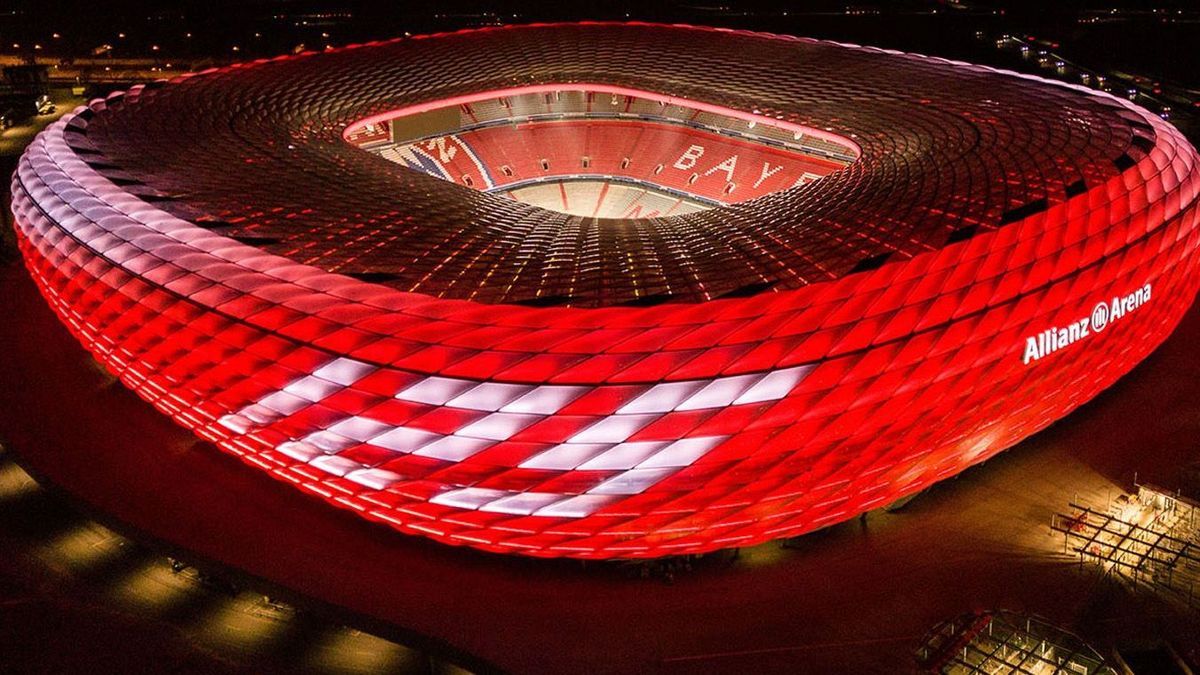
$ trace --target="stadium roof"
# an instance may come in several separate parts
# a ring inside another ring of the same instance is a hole
[[[493,303],[519,303],[548,298],[574,306],[616,305],[652,298],[691,303],[756,289],[794,289],[916,255],[1035,214],[1120,173],[1152,148],[1155,131],[1113,99],[1086,90],[939,59],[804,39],[726,30],[714,41],[711,29],[631,24],[571,24],[477,30],[425,39],[412,38],[263,61],[158,83],[109,103],[106,113],[76,119],[88,133],[66,135],[97,169],[165,210],[267,251],[328,270],[378,280],[403,291]],[[483,91],[528,85],[604,83],[747,111],[852,138],[862,148],[860,160],[813,184],[698,213],[659,219],[600,220],[551,212],[424,175],[362,151],[341,138],[346,126],[386,111]]]

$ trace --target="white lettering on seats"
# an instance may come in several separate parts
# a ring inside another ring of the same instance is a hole
[[[768,162],[764,161],[762,171],[760,176],[753,186],[756,190],[767,179],[783,169],[782,165],[772,167]]]
[[[734,172],[738,158],[736,154],[735,154],[704,172],[704,175],[707,176],[719,171],[725,172],[727,177],[727,182],[732,182]]]
[[[697,160],[703,155],[705,151],[704,147],[697,145],[691,145],[688,149],[683,152],[673,165],[674,169],[687,170],[695,166]]]

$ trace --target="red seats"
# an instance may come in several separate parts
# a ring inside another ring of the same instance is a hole
[[[842,167],[840,162],[684,126],[647,120],[581,119],[490,126],[408,144],[399,150],[409,150],[438,165],[417,167],[440,176],[439,166],[456,182],[483,190],[542,179],[584,176],[622,178],[647,183],[717,203],[737,203],[815,180]]]

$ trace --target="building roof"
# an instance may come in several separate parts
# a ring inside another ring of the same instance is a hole
[[[73,145],[92,151],[93,166],[169,212],[296,262],[431,296],[499,303],[561,304],[584,307],[656,301],[697,302],[736,294],[794,289],[909,258],[1031,216],[1113,177],[1150,151],[1155,129],[1110,96],[992,69],[877,49],[739,31],[640,24],[571,24],[477,30],[268,60],[153,84],[91,116],[85,134],[68,135]],[[667,218],[615,221],[559,214],[438,180],[363,152],[341,139],[348,124],[389,110],[481,91],[525,85],[591,82],[627,87],[748,111],[849,137],[862,148],[859,161],[810,185],[703,212]]]

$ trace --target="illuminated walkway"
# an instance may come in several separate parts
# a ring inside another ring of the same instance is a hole
[[[227,582],[206,575],[147,548],[80,514],[59,495],[40,486],[0,449],[0,549],[6,553],[0,557],[0,659],[18,672],[135,672],[154,662],[160,670],[183,672],[279,672],[297,670],[320,674],[391,673],[466,673],[420,653],[366,633],[337,625],[251,590],[240,590]]]

